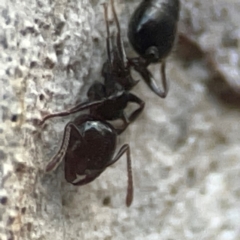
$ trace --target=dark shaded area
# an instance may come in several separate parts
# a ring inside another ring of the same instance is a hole
[[[24,207],[21,209],[21,213],[24,214],[26,213],[26,207]]]
[[[109,196],[107,196],[103,199],[102,204],[105,206],[109,206],[111,202],[111,197]]]
[[[188,62],[199,60],[201,60],[204,58],[205,54],[205,53],[198,43],[191,39],[186,35],[182,33],[179,33],[178,38],[176,49],[176,52],[175,50],[177,57],[178,57],[182,60]]]
[[[43,96],[45,95],[41,94],[39,96],[39,100],[42,101],[43,101],[45,97]]]
[[[240,93],[238,93],[228,85],[224,76],[219,72],[219,73],[214,75],[207,83],[207,85],[209,92],[212,95],[210,96],[215,96],[221,103],[225,105],[229,108],[234,109],[239,109],[240,105]]]
[[[46,57],[44,61],[44,66],[45,68],[50,69],[54,68],[55,64],[49,57]]]
[[[0,198],[0,202],[2,205],[6,205],[8,200],[8,198],[6,197],[2,197]]]
[[[13,217],[9,217],[7,221],[7,225],[12,225],[15,220],[15,218]]]
[[[13,114],[11,118],[12,123],[13,122],[17,122],[18,119],[18,115],[17,114]]]
[[[239,109],[240,99],[240,92],[236,89],[234,89],[231,85],[230,79],[224,75],[217,63],[214,59],[214,53],[206,51],[194,40],[190,38],[184,33],[179,33],[178,41],[176,47],[176,56],[182,61],[189,64],[198,61],[202,61],[207,70],[209,74],[209,78],[206,82],[207,87],[209,91],[209,96],[214,97],[220,102],[225,105],[229,108],[234,109]]]

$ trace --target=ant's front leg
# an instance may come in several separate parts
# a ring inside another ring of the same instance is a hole
[[[74,129],[75,130],[79,133],[79,137],[80,135],[80,133],[78,131],[78,129],[74,122],[69,122],[66,126],[64,130],[64,133],[62,141],[61,146],[58,151],[52,158],[49,162],[46,167],[46,172],[49,172],[55,170],[63,160],[67,151],[67,150],[69,143],[71,135],[71,131]]]
[[[102,104],[104,100],[100,100],[96,101],[90,102],[87,101],[83,103],[78,104],[72,108],[68,109],[68,110],[56,113],[49,114],[44,117],[39,124],[40,125],[41,125],[48,119],[56,117],[61,117],[70,115],[87,109],[98,106]]]

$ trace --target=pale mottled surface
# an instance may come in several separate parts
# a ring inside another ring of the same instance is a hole
[[[75,187],[65,182],[61,167],[51,175],[46,175],[42,171],[48,160],[56,151],[65,123],[72,118],[50,120],[41,135],[33,134],[34,125],[29,121],[33,118],[40,118],[40,111],[56,112],[71,106],[78,99],[84,99],[85,92],[90,83],[100,78],[101,65],[105,58],[105,27],[102,8],[98,0],[61,1],[57,0],[50,5],[42,1],[0,1],[0,22],[2,27],[0,31],[0,80],[1,84],[0,93],[0,159],[2,163],[0,167],[0,239],[65,239],[69,240],[82,239],[101,239],[174,240],[197,239],[238,240],[240,232],[240,153],[240,137],[239,110],[222,103],[207,89],[208,75],[203,64],[197,63],[186,66],[171,57],[167,69],[171,83],[169,95],[165,100],[159,99],[141,82],[133,91],[146,101],[146,108],[141,116],[120,138],[119,144],[130,143],[134,169],[135,193],[133,205],[129,208],[124,207],[126,188],[126,163],[124,158],[106,171],[94,183],[81,187]],[[239,85],[239,14],[240,4],[236,1],[197,1],[184,0],[182,8],[180,30],[187,32],[206,49],[215,50],[217,58],[232,79]],[[121,0],[121,4],[116,0],[127,50],[131,53],[126,37],[126,24],[138,1]],[[110,196],[110,205],[104,207],[103,200]],[[17,122],[11,122],[12,114],[18,114]],[[67,67],[70,63],[74,71],[67,72]],[[39,100],[39,94],[44,94],[44,100]],[[236,37],[228,38],[231,34]]]

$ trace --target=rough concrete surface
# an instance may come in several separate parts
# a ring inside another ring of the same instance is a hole
[[[170,84],[170,92],[166,99],[161,99],[154,95],[142,81],[132,90],[147,103],[141,116],[119,138],[119,146],[124,143],[130,143],[133,163],[135,193],[133,205],[129,208],[125,207],[124,202],[126,191],[126,161],[124,157],[92,183],[81,187],[72,186],[64,180],[63,165],[50,175],[45,174],[44,168],[51,157],[57,150],[61,139],[64,126],[73,116],[49,120],[42,129],[36,125],[36,119],[41,119],[43,114],[63,110],[84,99],[86,90],[94,80],[100,80],[101,67],[106,58],[105,38],[106,34],[101,1],[95,0],[22,1],[16,0],[1,0],[0,5],[0,149],[0,240],[24,239],[87,240],[103,239],[171,240],[199,239],[234,240],[240,239],[240,123],[239,101],[240,63],[239,57],[240,51],[240,2],[231,0],[182,0],[182,6],[179,30],[196,41],[205,52],[209,52],[224,76],[225,83],[211,80],[208,65],[204,60],[184,62],[173,53],[168,60],[167,73]],[[115,0],[118,14],[120,19],[124,42],[129,55],[133,54],[126,37],[127,23],[138,2],[137,0]],[[230,89],[223,99],[219,89],[227,84]],[[158,66],[152,68],[156,79],[159,79]],[[229,98],[236,95],[236,97],[229,102]]]

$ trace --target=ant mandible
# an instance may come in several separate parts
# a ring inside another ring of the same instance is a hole
[[[155,94],[162,98],[166,98],[168,91],[168,85],[165,71],[166,65],[166,58],[172,50],[176,38],[178,19],[179,21],[180,4],[180,0],[143,0],[134,12],[129,23],[128,36],[130,42],[134,49],[140,56],[140,58],[129,58],[129,65],[133,66],[136,71],[140,73],[146,83]],[[150,64],[161,62],[161,74],[163,90],[159,89],[153,78],[152,74],[149,72],[147,68]]]
[[[127,206],[131,205],[133,198],[133,185],[131,164],[130,149],[129,144],[124,144],[117,153],[115,157],[113,157],[116,147],[117,136],[125,130],[129,123],[133,121],[141,112],[144,106],[144,102],[136,96],[126,91],[133,87],[137,82],[132,79],[128,68],[125,74],[119,71],[118,66],[125,68],[124,50],[122,46],[120,30],[118,21],[114,6],[113,0],[111,0],[111,4],[114,15],[114,19],[118,26],[117,45],[110,50],[111,45],[109,31],[107,6],[104,5],[105,18],[107,29],[107,48],[108,58],[103,67],[102,74],[104,78],[104,84],[96,82],[88,89],[88,101],[81,103],[67,111],[48,115],[43,118],[40,124],[43,124],[46,120],[54,117],[65,116],[81,111],[85,109],[89,109],[89,114],[79,116],[65,126],[64,133],[61,145],[58,151],[46,166],[46,172],[54,171],[64,159],[65,165],[65,177],[67,181],[74,185],[84,185],[91,182],[95,179],[109,166],[115,163],[125,152],[127,155],[127,167],[128,183],[126,201]],[[128,118],[124,115],[124,110],[128,102],[134,102],[139,104],[139,108],[132,113]],[[107,122],[107,120],[114,120],[119,118],[124,121],[124,126],[120,129],[115,128],[114,126]]]

